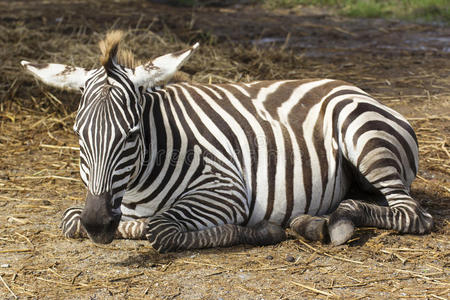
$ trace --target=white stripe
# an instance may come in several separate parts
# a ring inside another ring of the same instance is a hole
[[[313,142],[319,138],[314,136],[314,128],[320,112],[321,106],[321,102],[311,107],[302,125],[303,128],[304,140],[309,153],[310,161],[311,180],[312,186],[311,201],[309,209],[308,214],[313,215],[323,214],[324,212],[319,211],[320,207],[320,199],[322,195],[323,178],[321,172],[321,167],[320,167],[322,160],[327,158],[318,157],[316,149]]]

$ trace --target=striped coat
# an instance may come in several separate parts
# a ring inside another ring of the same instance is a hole
[[[385,128],[386,134],[405,133],[395,143],[405,155],[399,157],[407,167],[403,176],[406,183],[411,184],[417,169],[417,147],[414,133],[401,116],[378,103],[360,89],[340,81],[322,80],[263,81],[249,84],[213,85],[173,84],[162,90],[145,94],[143,121],[150,129],[152,120],[159,124],[149,137],[156,149],[148,149],[147,168],[140,177],[147,179],[134,182],[124,196],[122,207],[124,217],[139,218],[152,216],[163,208],[174,203],[177,199],[189,197],[207,190],[213,190],[217,201],[226,203],[226,209],[218,207],[215,211],[223,222],[253,225],[264,219],[286,226],[292,218],[301,214],[324,215],[334,210],[346,194],[352,181],[344,163],[348,156],[355,152],[359,145],[345,146],[344,141],[357,141],[363,132],[355,130],[352,126],[362,127],[365,123],[390,122],[392,126]],[[190,214],[187,222],[192,221],[192,210],[201,205],[197,198],[179,210],[182,215]],[[195,229],[218,225],[216,219],[203,223],[200,217]],[[358,119],[362,110],[372,109],[365,120]],[[384,116],[376,114],[380,109],[390,111],[391,115]],[[235,212],[227,211],[234,204],[238,204]],[[358,164],[359,157],[348,157]],[[350,125],[350,135],[347,134]]]

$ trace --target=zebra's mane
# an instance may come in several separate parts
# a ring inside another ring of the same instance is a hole
[[[119,45],[124,36],[124,32],[120,30],[115,30],[107,33],[106,38],[99,42],[99,46],[102,54],[100,58],[100,61],[103,66],[108,69],[113,67],[113,62],[111,61],[115,58],[117,63],[125,67],[130,68],[134,68],[140,64],[135,58],[133,53],[127,49],[120,49]]]
[[[122,40],[125,33],[120,30],[115,30],[107,33],[106,37],[99,42],[99,47],[101,51],[100,61],[103,66],[108,70],[114,68],[113,59],[115,58],[117,63],[124,67],[134,69],[142,63],[134,57],[133,52],[128,49],[122,49],[118,46]],[[186,82],[192,82],[192,81],[188,74],[180,71],[177,71],[171,79],[167,82],[163,83],[163,85],[171,83]]]

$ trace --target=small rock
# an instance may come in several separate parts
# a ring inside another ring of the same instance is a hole
[[[238,277],[242,280],[246,280],[250,279],[250,276],[247,274],[239,274]]]
[[[286,261],[289,262],[295,262],[295,258],[292,256],[288,255],[287,257],[286,255]]]
[[[267,258],[265,259],[269,260],[273,260],[273,256],[269,255],[265,257]]]
[[[11,266],[8,264],[1,264],[0,267],[3,268],[8,268]]]

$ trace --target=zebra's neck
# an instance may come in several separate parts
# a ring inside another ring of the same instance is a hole
[[[143,112],[141,118],[141,142],[142,146],[140,149],[143,158],[138,176],[135,177],[129,187],[130,190],[141,190],[143,182],[152,174],[157,177],[157,168],[165,158],[168,148],[166,127],[163,120],[167,120],[167,116],[164,105],[164,99],[166,98],[165,91],[161,90],[158,91],[145,93],[143,98],[142,105]]]
[[[164,186],[170,186],[169,181],[168,174],[176,174],[184,172],[187,167],[185,159],[193,149],[179,129],[179,116],[176,108],[172,102],[173,100],[167,90],[162,89],[156,91],[148,92],[144,94],[142,105],[143,111],[141,118],[141,141],[142,145],[141,149],[144,153],[139,174],[134,178],[125,195],[123,203],[133,203],[138,204],[145,200],[146,210],[156,212],[177,196],[176,192],[172,190],[165,190]]]

